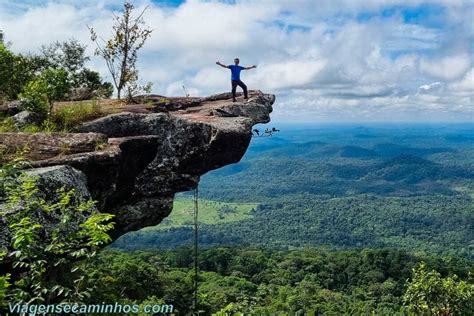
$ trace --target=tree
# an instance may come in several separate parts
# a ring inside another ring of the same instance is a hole
[[[442,278],[439,272],[434,270],[428,271],[425,264],[421,263],[413,272],[412,280],[407,285],[407,289],[404,295],[403,299],[409,310],[418,315],[474,315],[474,284],[459,280],[457,276]]]
[[[95,94],[105,98],[110,98],[113,93],[113,85],[109,82],[103,82],[98,72],[88,69],[84,69],[79,73],[79,77],[78,81],[80,84],[80,86],[86,87],[90,89],[90,91],[95,91]]]
[[[29,56],[17,55],[8,50],[7,47],[0,43],[0,99],[14,100],[28,82],[31,81],[36,74],[44,68],[44,60],[37,56]]]
[[[78,85],[79,73],[85,69],[85,64],[90,58],[85,55],[86,46],[80,44],[76,39],[70,39],[70,40],[62,42],[57,41],[47,46],[42,46],[41,51],[43,55],[47,60],[51,68],[64,68],[68,73],[71,81],[74,85]]]
[[[14,69],[17,62],[17,58],[0,42],[0,98],[7,98],[12,95],[12,90],[14,91],[18,89],[13,82],[9,79]]]
[[[136,63],[138,55],[138,51],[142,48],[145,42],[153,31],[147,27],[143,18],[143,15],[147,7],[135,18],[132,16],[134,8],[132,4],[126,1],[124,4],[124,10],[121,16],[114,15],[115,21],[112,38],[105,40],[96,33],[93,28],[89,28],[92,41],[96,43],[96,49],[95,54],[104,58],[117,90],[117,96],[120,100],[122,91],[126,89],[128,98],[132,98],[134,94],[141,90],[148,90],[151,88],[150,84],[144,87],[138,85],[138,71],[136,68]]]
[[[107,98],[111,96],[113,92],[113,87],[111,83],[103,81],[99,73],[90,69],[86,68],[86,63],[91,59],[85,55],[86,46],[81,44],[75,39],[70,39],[70,40],[62,42],[57,41],[47,46],[42,46],[41,50],[44,58],[47,62],[48,67],[58,69],[56,68],[61,68],[67,71],[69,80],[71,84],[71,88],[76,88],[83,87],[87,88],[96,95]]]

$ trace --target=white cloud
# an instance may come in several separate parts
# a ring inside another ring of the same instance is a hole
[[[184,95],[183,84],[193,96],[228,91],[230,87],[230,72],[215,65],[216,60],[230,64],[234,57],[240,57],[243,66],[257,64],[257,69],[243,72],[242,77],[247,86],[278,94],[273,119],[318,120],[345,121],[349,120],[472,119],[473,109],[473,53],[471,44],[474,39],[474,29],[471,17],[474,13],[474,6],[464,1],[438,1],[429,5],[441,6],[445,10],[436,23],[406,23],[400,11],[388,17],[377,16],[377,11],[393,5],[393,1],[368,0],[364,1],[337,0],[331,1],[269,1],[243,0],[233,4],[211,1],[192,0],[177,7],[170,7],[151,4],[145,15],[146,21],[154,31],[139,56],[139,68],[143,81],[154,81],[154,93]],[[17,52],[36,51],[41,45],[74,37],[89,45],[88,54],[93,55],[93,48],[86,25],[92,26],[105,37],[109,36],[112,22],[110,9],[119,10],[122,0],[79,1],[67,0],[51,0],[41,3],[30,0],[13,1],[0,0],[0,29],[4,30],[13,50]],[[94,56],[89,65],[107,76],[107,71],[102,60]],[[396,6],[414,8],[426,2],[402,0]],[[375,14],[372,18],[363,21],[357,20],[360,13]],[[133,1],[140,8],[144,8],[148,0]]]
[[[467,72],[463,78],[459,81],[453,82],[450,86],[453,90],[463,92],[470,92],[474,97],[474,68],[471,68],[469,72]]]
[[[251,77],[250,82],[256,86],[263,87],[270,90],[281,89],[285,89],[304,86],[313,82],[313,81],[325,66],[326,62],[325,60],[290,60],[288,61],[273,63],[262,63],[255,75]]]
[[[229,84],[230,79],[230,75],[227,70],[213,66],[212,68],[208,67],[202,69],[194,76],[189,80],[192,85],[197,87],[201,90],[218,90],[227,89]]]
[[[465,74],[469,67],[471,63],[470,56],[467,54],[459,54],[461,55],[448,56],[434,60],[422,59],[420,63],[420,70],[425,73],[437,78],[444,80],[451,80],[456,79],[460,77]]]

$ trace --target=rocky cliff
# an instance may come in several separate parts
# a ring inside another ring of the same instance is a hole
[[[211,170],[240,161],[246,150],[252,136],[251,132],[253,124],[269,122],[275,96],[252,90],[246,103],[240,98],[234,104],[228,93],[202,98],[170,98],[159,96],[147,96],[140,104],[121,107],[119,112],[83,124],[72,134],[46,134],[0,133],[0,148],[7,152],[27,146],[29,150],[27,156],[32,161],[32,168],[29,172],[39,177],[38,185],[43,192],[62,185],[70,188],[75,187],[80,199],[94,198],[100,211],[115,214],[116,227],[113,233],[113,239],[129,231],[160,223],[171,212],[174,193],[190,190],[197,186],[200,176]],[[0,226],[0,242],[4,247],[8,237],[8,231]]]

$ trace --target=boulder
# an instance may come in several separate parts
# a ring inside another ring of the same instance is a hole
[[[93,91],[90,88],[86,87],[79,87],[77,88],[72,88],[69,92],[68,96],[68,100],[73,101],[79,101],[88,100],[92,99],[93,95]]]
[[[0,113],[7,116],[13,116],[23,111],[24,107],[24,101],[18,100],[14,100],[16,101],[13,101],[4,105],[0,106]]]
[[[20,112],[12,117],[15,125],[18,128],[23,128],[29,125],[36,125],[41,123],[42,119],[41,115],[38,114],[34,112],[28,111],[25,110]]]
[[[75,189],[73,197],[78,203],[88,201],[91,197],[87,185],[87,178],[82,172],[66,165],[58,165],[56,166],[41,168],[37,168],[27,171],[27,176],[32,176],[36,178],[36,184],[38,191],[36,194],[47,201],[51,201],[52,197],[56,195],[57,190],[64,187],[67,190]],[[47,237],[54,226],[58,224],[60,214],[52,213],[46,213],[38,211],[35,208],[29,215],[33,222],[38,222],[42,224],[40,235]],[[6,222],[6,219],[3,215],[0,219],[0,251],[8,249],[10,244],[10,238],[11,234]],[[78,229],[80,224],[85,221],[92,211],[98,211],[94,206],[93,208],[81,214],[77,217],[75,222],[70,222],[71,229]],[[22,210],[22,205],[18,205],[11,209],[6,210],[6,205],[0,204],[0,211],[8,211],[9,215]]]

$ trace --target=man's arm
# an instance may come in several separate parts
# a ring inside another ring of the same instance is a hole
[[[249,67],[243,67],[244,70],[248,70],[258,67],[255,65],[253,65]]]
[[[230,68],[228,66],[221,63],[219,62],[221,61],[217,61],[216,64],[224,68]]]

